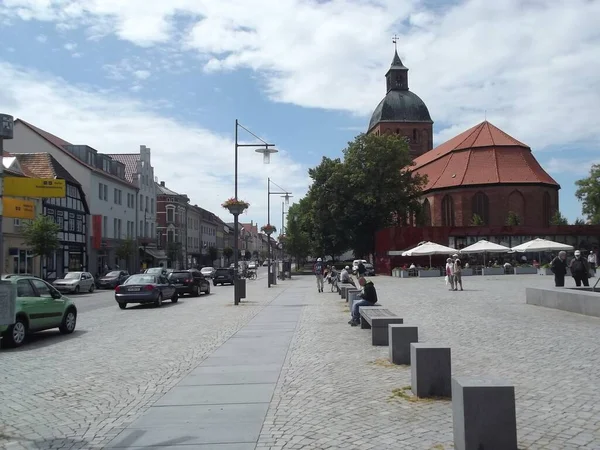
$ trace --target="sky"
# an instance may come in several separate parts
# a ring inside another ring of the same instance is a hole
[[[232,217],[219,205],[233,194],[235,120],[278,149],[268,166],[252,148],[239,149],[239,197],[251,203],[241,221],[267,223],[267,178],[299,200],[306,192],[310,181],[306,170],[318,164],[323,156],[340,157],[346,144],[367,128],[371,113],[385,94],[385,75],[393,56],[392,35],[398,35],[398,52],[409,70],[409,87],[426,102],[434,122],[434,147],[485,119],[531,147],[536,157],[561,186],[560,210],[572,221],[581,215],[581,207],[574,195],[574,181],[588,174],[591,163],[600,162],[600,0],[471,0],[459,1],[401,0],[0,0],[0,28],[4,43],[0,47],[0,112],[19,117],[74,144],[86,144],[104,153],[138,153],[140,144],[150,147],[156,175],[171,189],[188,195],[192,202],[215,212],[227,222]],[[271,224],[281,227],[281,199],[271,195]],[[256,143],[253,137],[240,129],[239,142]]]

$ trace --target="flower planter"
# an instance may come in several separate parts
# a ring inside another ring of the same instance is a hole
[[[420,270],[418,271],[418,275],[420,278],[427,277],[437,277],[441,276],[440,273],[440,271],[436,269],[437,270]]]
[[[474,272],[473,273],[473,268],[463,268],[461,273],[463,277],[464,276],[473,276]]]
[[[506,270],[502,267],[492,267],[490,268],[482,268],[482,275],[504,275]]]
[[[225,207],[227,208],[232,215],[240,215],[248,208],[244,205],[240,204],[232,204]]]
[[[395,277],[400,277],[400,272],[402,272],[398,269],[393,269],[392,272],[392,276]]]
[[[537,268],[532,266],[530,267],[520,267],[516,266],[518,267],[514,267],[514,273],[515,275],[528,274],[535,274],[539,273]]]
[[[409,272],[406,270],[400,270],[399,273],[400,273],[400,277],[403,278],[409,278]]]
[[[538,269],[537,270],[537,274],[540,275],[553,275],[553,273],[550,268],[540,268]]]

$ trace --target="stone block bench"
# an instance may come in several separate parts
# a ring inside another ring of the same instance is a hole
[[[402,324],[404,320],[390,311],[380,306],[374,306],[370,307],[360,307],[359,311],[361,318],[361,329],[372,329],[372,345],[379,346],[385,346],[389,345],[388,325],[393,324]]]
[[[452,381],[452,407],[455,450],[517,450],[517,434],[515,396],[514,386],[502,381],[480,378],[454,377]]]
[[[389,342],[389,359],[391,363],[401,365],[409,365],[411,362],[411,343],[418,343],[418,327],[404,324],[391,324],[388,326]]]
[[[414,395],[421,398],[435,397],[448,398],[452,397],[451,372],[451,349],[448,347],[422,343],[410,343],[411,361],[411,388]]]
[[[357,289],[351,284],[347,283],[343,283],[339,285],[339,290],[340,296],[344,299],[348,298],[347,297],[347,291],[350,289]]]

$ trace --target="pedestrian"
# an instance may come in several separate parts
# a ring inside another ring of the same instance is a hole
[[[313,269],[313,273],[315,274],[317,282],[318,292],[322,293],[323,292],[324,284],[323,277],[324,267],[322,262],[322,258],[318,258],[315,264]]]
[[[359,278],[364,277],[366,273],[366,268],[363,262],[361,261],[360,260],[357,266],[357,271]]]
[[[453,254],[454,261],[454,265],[453,269],[454,275],[454,290],[457,291],[458,289],[459,283],[460,285],[460,291],[463,291],[462,278],[462,263],[457,254],[455,254],[454,256]]]
[[[570,265],[571,274],[575,281],[577,287],[581,287],[582,282],[585,287],[589,287],[588,277],[589,279],[589,268],[587,260],[582,257],[580,251],[576,250],[574,253],[574,258],[571,260]]]
[[[592,249],[594,250],[591,250],[588,256],[588,266],[589,264],[591,270],[595,271],[596,269],[597,260],[596,249]]]
[[[557,287],[564,287],[565,277],[567,272],[567,268],[566,251],[560,251],[557,257],[552,260],[550,267],[554,275],[555,285]]]
[[[449,290],[453,291],[454,289],[454,264],[452,258],[448,258],[447,260],[446,267],[446,284],[450,286]]]
[[[356,326],[360,324],[360,315],[359,308],[362,306],[373,306],[378,302],[376,290],[372,281],[368,281],[362,276],[359,280],[359,285],[363,287],[362,292],[360,295],[361,300],[353,303],[351,314],[351,319],[348,323],[352,326]]]

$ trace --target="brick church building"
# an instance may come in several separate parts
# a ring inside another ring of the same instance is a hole
[[[490,226],[502,226],[506,224],[509,213],[519,225],[531,227],[548,227],[552,217],[559,207],[559,185],[538,163],[529,147],[488,122],[484,121],[433,149],[433,123],[428,108],[421,98],[409,90],[408,71],[396,51],[390,68],[386,74],[387,94],[376,108],[371,118],[368,133],[395,133],[404,136],[408,141],[411,155],[414,159],[413,172],[427,177],[422,200],[424,226],[460,227],[473,225]]]

